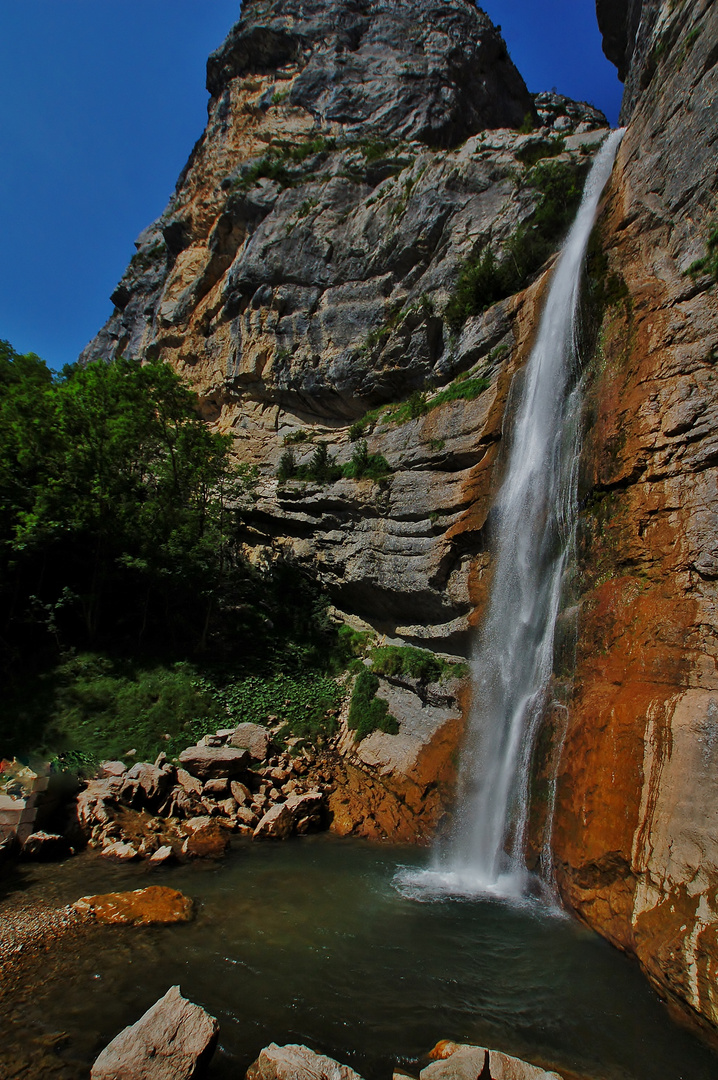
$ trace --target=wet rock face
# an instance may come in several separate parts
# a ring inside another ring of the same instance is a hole
[[[698,1016],[718,1025],[718,907],[715,900],[718,881],[718,648],[715,635],[718,575],[718,377],[718,287],[709,267],[699,266],[716,223],[715,108],[718,79],[715,63],[718,11],[712,3],[661,6],[653,46],[657,67],[648,81],[640,57],[626,81],[643,71],[644,84],[621,148],[601,228],[602,248],[608,259],[604,282],[614,279],[601,324],[601,349],[590,397],[590,435],[584,455],[584,508],[581,521],[581,588],[575,692],[561,762],[554,838],[562,892],[585,919],[619,945],[635,952],[662,992],[689,1004]]]
[[[306,110],[320,125],[337,124],[348,134],[372,131],[376,137],[417,139],[435,146],[454,146],[482,128],[517,127],[533,108],[523,80],[510,60],[502,37],[484,13],[466,0],[308,0],[276,0],[272,3],[246,0],[242,19],[208,63],[208,91],[218,99],[233,79],[294,64],[299,69],[288,93],[288,104]]]

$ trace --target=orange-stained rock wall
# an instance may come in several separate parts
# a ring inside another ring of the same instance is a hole
[[[694,265],[709,252],[709,238],[718,221],[716,170],[718,8],[701,1],[692,5],[656,5],[655,42],[666,41],[653,73],[643,72],[642,94],[623,141],[600,228],[600,240],[609,263],[603,270],[602,317],[592,362],[579,549],[579,635],[570,716],[560,763],[553,837],[559,885],[566,901],[607,938],[634,952],[658,987],[715,1026],[718,1022],[718,687],[716,623],[718,588],[718,287],[711,273]]]

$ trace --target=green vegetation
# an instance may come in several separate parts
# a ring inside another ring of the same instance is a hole
[[[195,411],[195,397],[166,364],[124,361],[68,369],[55,377],[37,356],[18,354],[5,342],[0,348],[0,653],[4,697],[0,733],[3,755],[40,752],[80,766],[136,750],[138,758],[153,758],[161,749],[173,754],[208,731],[267,712],[287,722],[287,731],[317,741],[327,737],[336,721],[331,711],[342,696],[332,676],[342,664],[337,628],[328,621],[326,599],[298,571],[280,562],[260,573],[237,556],[243,507],[253,498],[254,470],[231,465],[228,439],[212,434]]]
[[[337,716],[344,698],[344,692],[330,673],[317,671],[306,673],[278,673],[264,678],[254,675],[232,681],[218,688],[205,679],[201,684],[221,708],[224,726],[231,726],[247,721],[262,724],[284,721],[279,733],[279,739],[293,736],[316,745],[322,745],[337,729]]]
[[[309,215],[319,204],[319,199],[311,197],[303,201],[297,212],[297,218],[302,219]]]
[[[359,141],[355,146],[363,155],[367,163],[370,163],[382,160],[391,155],[401,144],[395,140],[385,140],[374,138]]]
[[[376,481],[380,481],[389,475],[392,470],[383,455],[377,454],[369,454],[367,442],[362,439],[355,448],[350,461],[343,469],[343,475],[351,479],[367,478]]]
[[[718,281],[718,224],[713,224],[710,229],[706,244],[706,255],[702,258],[694,261],[685,272],[695,279],[701,275],[706,274],[710,276],[714,281]]]
[[[398,426],[429,413],[434,409],[449,402],[459,400],[474,400],[490,386],[490,380],[482,376],[472,376],[468,373],[462,373],[451,384],[429,398],[426,391],[415,391],[403,402],[381,406],[367,412],[362,419],[353,423],[349,430],[349,437],[353,442],[360,438],[380,421]],[[441,444],[443,449],[444,440],[438,440]]]
[[[627,283],[620,273],[609,273],[609,264],[608,257],[603,248],[599,229],[594,229],[589,240],[586,262],[588,285],[588,300],[593,311],[593,319],[600,321],[606,309],[622,305],[630,307],[631,301]]]
[[[327,444],[323,442],[318,444],[309,463],[298,464],[293,451],[289,449],[284,452],[280,460],[277,476],[281,484],[290,480],[311,481],[321,484],[331,483],[343,477],[354,479],[368,478],[378,482],[386,478],[392,471],[385,458],[378,454],[369,454],[366,442],[362,441],[354,450],[350,461],[343,466],[339,465],[329,453]]]
[[[297,429],[297,430],[285,436],[283,440],[285,446],[306,443],[312,441],[313,436],[303,429]]]
[[[360,741],[376,730],[394,734],[398,733],[399,727],[397,720],[389,713],[388,704],[382,699],[375,696],[379,685],[379,680],[376,674],[364,667],[356,676],[348,716],[348,727],[355,732],[355,741]]]
[[[565,151],[565,140],[558,135],[547,139],[542,139],[526,144],[517,151],[516,155],[522,163],[530,167],[534,166],[541,160],[557,156]]]
[[[282,483],[291,480],[313,481],[320,484],[327,484],[341,478],[344,474],[343,469],[330,454],[326,442],[317,443],[316,448],[309,463],[298,464],[293,451],[289,448],[284,452],[280,460],[277,475],[278,480]]]
[[[103,759],[127,759],[128,751],[135,751],[131,760],[154,760],[161,750],[173,757],[207,733],[248,721],[261,724],[284,722],[278,738],[293,736],[320,745],[335,732],[344,692],[330,673],[319,669],[235,677],[187,662],[144,664],[140,661],[85,652],[68,658],[40,677],[39,685],[24,703],[24,717],[29,717],[38,739],[31,745],[66,767],[82,767],[90,772]],[[3,752],[28,747],[18,739],[12,744],[3,741]]]
[[[529,134],[533,132],[534,128],[534,121],[531,113],[527,112],[524,117],[522,123],[517,130],[519,134]]]
[[[296,144],[278,143],[263,156],[246,167],[233,184],[236,189],[247,190],[256,184],[260,179],[265,178],[275,181],[283,188],[293,186],[296,178],[291,167],[303,164],[308,158],[333,151],[336,147],[336,140],[319,136]]]
[[[445,320],[452,331],[457,332],[468,317],[479,314],[495,303],[524,287],[555,250],[558,242],[572,220],[581,197],[584,167],[565,162],[541,162],[531,170],[526,183],[541,194],[530,220],[519,225],[505,245],[499,259],[488,245],[464,263],[460,270],[456,286],[445,310]]]
[[[187,648],[205,648],[221,620],[222,599],[241,586],[245,573],[230,549],[240,516],[235,506],[250,499],[257,471],[231,465],[229,438],[212,434],[195,410],[195,397],[168,365],[121,360],[69,368],[55,378],[36,355],[20,356],[5,342],[0,347],[0,587],[2,640],[30,649],[48,635],[59,646],[94,647],[123,639],[143,646],[166,636]]]
[[[447,676],[461,677],[466,674],[466,665],[447,661],[426,650],[407,646],[381,646],[371,650],[369,655],[372,662],[372,670],[377,674],[391,677],[404,675],[425,684],[436,682]]]

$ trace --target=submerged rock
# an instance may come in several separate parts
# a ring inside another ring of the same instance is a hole
[[[216,1044],[219,1028],[217,1020],[200,1007],[183,997],[178,986],[174,986],[133,1025],[122,1030],[101,1053],[92,1067],[91,1080],[189,1080],[198,1075],[211,1058]]]
[[[341,1064],[331,1058],[316,1053],[304,1045],[292,1044],[281,1046],[273,1043],[262,1050],[258,1058],[247,1070],[246,1080],[362,1080],[361,1076],[349,1067]]]
[[[73,906],[79,913],[92,917],[98,922],[113,925],[137,925],[168,924],[192,921],[195,912],[193,900],[177,890],[162,886],[150,886],[141,890],[93,895],[80,898]]]

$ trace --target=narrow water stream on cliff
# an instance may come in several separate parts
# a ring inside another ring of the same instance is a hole
[[[397,891],[392,882],[401,864],[416,861],[416,848],[385,847],[322,835],[278,844],[235,843],[227,860],[153,872],[141,865],[115,866],[95,854],[84,854],[58,866],[18,866],[7,883],[17,901],[37,896],[61,904],[91,892],[164,884],[181,889],[199,903],[196,922],[175,927],[136,929],[88,926],[27,966],[20,986],[0,1003],[4,1021],[0,1071],[17,1046],[62,1030],[72,1039],[58,1058],[79,1066],[60,1075],[80,1080],[103,1045],[174,984],[220,1019],[220,1046],[210,1073],[216,1080],[240,1077],[261,1048],[271,1042],[303,1042],[354,1067],[369,1080],[387,1080],[396,1061],[417,1075],[422,1056],[441,1038],[486,1044],[565,1071],[566,1075],[612,1080],[715,1080],[718,1059],[690,1034],[673,1024],[635,965],[593,933],[530,902],[520,905],[446,897],[434,903],[418,903]],[[0,918],[8,915],[3,888]]]

